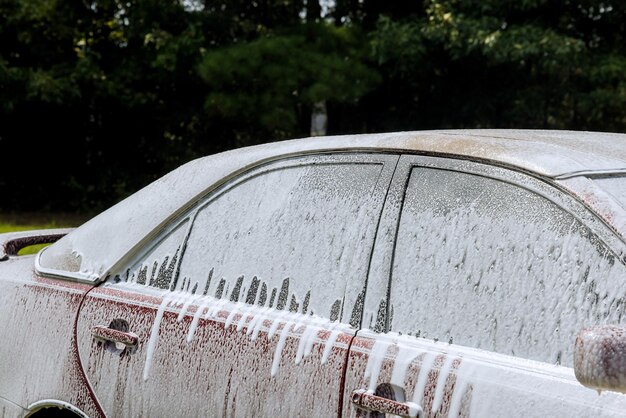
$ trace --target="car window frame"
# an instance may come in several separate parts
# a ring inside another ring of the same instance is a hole
[[[401,155],[397,152],[365,150],[348,151],[293,155],[270,161],[254,166],[226,179],[220,185],[185,205],[184,210],[179,211],[178,215],[172,218],[167,225],[155,233],[148,241],[144,240],[143,244],[134,249],[124,260],[129,260],[123,264],[119,263],[99,286],[106,286],[120,282],[115,279],[128,269],[131,269],[181,225],[187,222],[184,241],[185,245],[193,228],[195,216],[214,201],[240,184],[264,174],[283,169],[312,165],[352,164],[359,165],[366,164],[381,165],[381,173],[374,187],[378,189],[380,180],[385,176],[389,178],[381,196],[381,203],[370,248],[362,291],[363,295],[350,295],[359,303],[360,298],[364,299],[370,272],[372,256],[378,237],[381,216],[386,204],[390,185],[393,181],[396,167]],[[164,289],[143,285],[138,285],[142,293],[156,296],[162,294]],[[339,316],[339,322],[349,323],[349,318]],[[359,323],[352,327],[358,330],[361,326],[362,310],[359,319]],[[185,254],[182,254],[178,262],[178,270]],[[348,299],[348,295],[345,291],[343,298]]]
[[[367,295],[363,312],[362,326],[377,333],[390,333],[390,303],[393,267],[401,215],[411,174],[413,167],[419,167],[464,173],[470,175],[479,176],[510,184],[536,194],[548,200],[586,226],[613,254],[622,264],[626,265],[626,242],[597,214],[576,196],[572,194],[555,180],[510,166],[466,159],[461,159],[449,156],[402,153],[388,193],[389,198],[385,205],[384,212],[388,212],[386,216],[394,219],[394,224],[388,221],[387,230],[393,230],[393,238],[387,238],[387,246],[372,255],[385,264],[379,268],[378,277],[368,277]],[[385,234],[379,231],[376,246]],[[385,311],[381,313],[381,306],[384,299]],[[367,315],[374,320],[367,321]],[[386,283],[384,287],[380,286],[382,282]]]

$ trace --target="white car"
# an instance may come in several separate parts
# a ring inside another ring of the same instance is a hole
[[[296,416],[519,417],[626,416],[626,361],[625,313],[626,295],[626,135],[553,131],[472,130],[415,132],[300,139],[240,149],[192,161],[160,179],[75,230],[0,235],[0,402],[0,416],[86,416],[99,417]],[[35,256],[16,256],[18,249],[31,243],[57,240]]]

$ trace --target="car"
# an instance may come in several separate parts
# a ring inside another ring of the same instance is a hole
[[[449,130],[320,137],[277,142],[230,151],[190,161],[75,229],[25,232],[0,235],[0,410],[3,416],[47,416],[52,412],[69,416],[116,417],[163,416],[514,417],[626,416],[626,308],[626,134],[529,130]],[[53,243],[33,256],[17,256],[21,247],[41,242]]]

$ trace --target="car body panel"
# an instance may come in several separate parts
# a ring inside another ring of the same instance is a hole
[[[110,416],[299,416],[305,411],[315,411],[321,416],[332,416],[337,414],[344,361],[349,343],[355,333],[350,327],[317,317],[290,312],[271,310],[207,296],[195,296],[186,292],[166,292],[159,296],[149,296],[135,291],[132,286],[127,290],[109,287],[95,288],[87,297],[78,322],[77,337],[82,363],[104,410]],[[90,331],[94,325],[107,325],[114,319],[124,319],[139,339],[137,349],[120,351],[94,339]]]
[[[79,405],[89,416],[96,417],[100,416],[100,412],[92,396],[81,369],[74,343],[74,324],[83,295],[89,290],[91,286],[38,277],[33,272],[34,256],[13,257],[0,265],[3,274],[0,278],[0,332],[3,342],[0,347],[0,397],[26,410],[29,405],[43,399],[61,399],[74,405]]]
[[[336,415],[340,406],[341,384],[348,344],[356,330],[336,320],[353,317],[352,309],[365,286],[367,268],[386,191],[399,157],[390,155],[346,154],[336,157],[326,155],[287,159],[244,173],[202,201],[162,231],[161,235],[115,276],[85,296],[77,326],[79,352],[88,377],[104,410],[112,416],[140,416],[163,415],[292,416],[313,410],[323,416]],[[119,341],[139,341],[137,347],[126,348],[102,341],[104,326],[131,334],[121,335]],[[329,220],[344,219],[352,224],[338,228]],[[91,334],[98,327],[96,340]],[[228,221],[220,217],[227,213]]]
[[[7,399],[0,397],[0,416],[5,417],[20,417],[25,416],[28,411],[26,408],[22,407]]]
[[[350,402],[351,394],[354,390],[363,389],[374,392],[384,390],[385,385],[394,385],[399,392],[404,392],[405,400],[420,405],[424,412],[424,417],[548,417],[592,416],[597,417],[626,417],[626,396],[612,392],[597,392],[583,387],[576,380],[571,368],[550,365],[461,346],[392,333],[376,334],[365,330],[359,332],[351,346],[344,390],[344,415],[354,417],[363,416]]]

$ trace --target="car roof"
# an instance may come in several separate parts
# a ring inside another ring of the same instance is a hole
[[[560,179],[586,175],[626,174],[626,134],[587,132],[526,130],[450,130],[386,133],[358,135],[315,137],[271,143],[233,150],[193,160],[164,176],[81,226],[38,255],[36,268],[41,274],[66,277],[81,281],[98,281],[114,269],[129,261],[125,257],[153,237],[169,222],[197,199],[233,176],[252,167],[275,159],[317,152],[388,151],[458,157],[513,167],[547,179]]]
[[[511,130],[456,130],[451,131],[434,131],[432,139],[426,139],[431,135],[418,135],[408,144],[417,151],[454,155],[488,160],[522,169],[544,177],[555,178],[576,175],[581,172],[622,172],[626,167],[626,135],[617,133],[582,132],[572,131]]]

